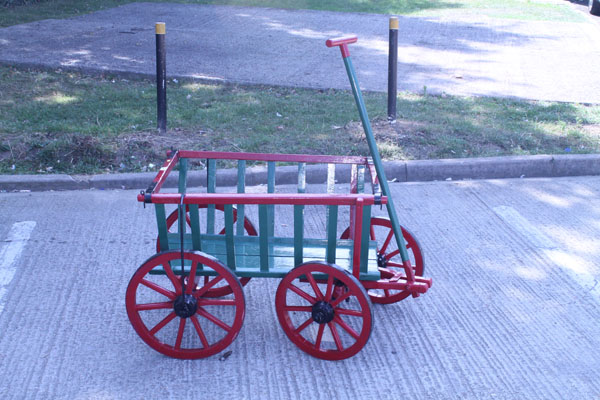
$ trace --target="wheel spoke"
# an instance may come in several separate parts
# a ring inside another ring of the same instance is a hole
[[[355,331],[355,330],[348,325],[337,314],[334,318],[334,322],[335,322],[343,328],[349,334],[356,340],[358,340],[360,336],[360,334]]]
[[[289,285],[289,289],[312,304],[316,303],[317,299],[313,297],[296,286],[290,283]]]
[[[175,312],[172,312],[160,322],[153,328],[149,331],[150,335],[154,336],[155,334],[163,328],[176,317],[176,316]]]
[[[321,343],[324,332],[325,324],[319,324],[319,327],[315,343],[315,348],[318,350],[320,350]]]
[[[345,300],[351,296],[351,293],[349,289],[348,291],[344,292],[341,296],[337,298],[333,301],[330,303],[333,308],[336,308],[341,302]]]
[[[195,288],[196,284],[195,280],[197,267],[197,262],[192,262],[190,273],[188,277],[188,281],[185,289],[185,293],[187,294],[191,294],[193,289]]]
[[[162,264],[167,276],[171,281],[175,289],[175,291],[177,295],[181,293],[181,282],[177,278],[173,272],[172,268],[171,270],[170,262],[165,262],[167,263]]]
[[[312,315],[310,318],[309,318],[302,324],[297,328],[296,328],[294,332],[297,334],[300,334],[300,332],[310,325],[313,321]]]
[[[210,346],[203,331],[197,318],[194,314],[191,318],[192,322],[201,341],[203,346],[203,348],[207,348]]]
[[[323,300],[323,295],[318,286],[314,278],[311,273],[307,273],[306,276],[314,292],[317,299],[318,300]]]
[[[174,299],[176,297],[176,293],[173,292],[153,282],[149,281],[145,279],[142,279],[140,283],[149,288],[161,294],[170,299]]]
[[[198,300],[198,306],[236,306],[237,302],[233,299],[215,299],[203,298]]]
[[[157,302],[159,303],[154,303],[136,304],[135,309],[138,311],[159,310],[157,309],[168,309],[173,308],[173,303],[171,302]]]
[[[325,297],[324,301],[329,302],[331,301],[331,298],[333,294],[333,287],[334,279],[333,275],[329,275],[327,282],[327,285]]]
[[[232,327],[226,324],[222,321],[213,315],[202,309],[200,309],[196,312],[200,315],[204,317],[227,332],[231,332],[232,328]]]
[[[337,329],[333,323],[334,322],[330,322],[327,324],[329,327],[338,351],[342,351],[343,350],[343,346],[340,338]]]
[[[208,290],[214,286],[219,282],[224,279],[223,276],[219,275],[207,283],[200,289],[194,293],[194,297],[198,298],[205,294]]]
[[[178,332],[175,345],[175,349],[178,350],[181,348],[181,344],[185,327],[186,322],[186,318],[181,318],[180,321]]]
[[[308,306],[289,306],[285,305],[283,309],[286,311],[291,312],[312,312],[312,307]]]
[[[401,252],[397,249],[389,253],[384,256],[386,260],[389,260],[400,253]]]
[[[394,234],[394,232],[391,228],[380,250],[380,252],[385,254],[385,252]]]
[[[398,263],[394,262],[389,262],[388,261],[387,266],[391,267],[402,268],[404,267],[403,264]]]
[[[363,317],[363,312],[359,310],[353,310],[340,308],[336,308],[335,311],[336,314],[340,314],[345,315],[357,317]]]

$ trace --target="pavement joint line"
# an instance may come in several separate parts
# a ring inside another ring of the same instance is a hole
[[[394,161],[383,162],[388,180],[392,182],[415,182],[484,179],[494,179],[584,176],[600,175],[600,154],[585,154],[581,155],[546,155],[468,158],[454,159]],[[131,173],[88,175],[69,175],[63,174],[41,175],[0,175],[0,192],[99,189],[145,189],[156,175],[156,171],[143,173]],[[313,184],[326,183],[327,175],[327,164],[317,164],[307,166],[307,183]],[[267,167],[249,167],[246,173],[246,185],[251,186],[267,183]],[[276,184],[297,184],[296,166],[279,166],[276,171]],[[217,186],[237,186],[237,169],[222,169],[217,172]],[[206,186],[206,171],[189,171],[188,176],[188,187]],[[348,165],[338,165],[336,169],[336,182],[341,183],[348,183],[350,174]],[[175,170],[168,178],[164,187],[177,187],[177,173]]]

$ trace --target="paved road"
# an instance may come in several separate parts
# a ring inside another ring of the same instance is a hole
[[[168,72],[171,76],[184,76],[220,82],[287,85],[320,88],[349,88],[338,50],[327,49],[323,42],[330,37],[355,34],[361,39],[351,48],[361,85],[366,90],[387,91],[387,42],[388,16],[382,15],[176,4],[136,3],[67,20],[47,20],[0,29],[0,62],[11,64],[42,65],[54,68],[75,68],[98,71],[112,71],[154,74],[154,23],[160,21],[167,22]],[[464,95],[509,96],[532,99],[600,103],[600,82],[587,72],[600,63],[600,26],[590,17],[581,23],[521,21],[478,16],[478,20],[456,17],[400,17],[399,42],[399,89],[422,93],[425,86],[429,92]]]
[[[192,362],[164,358],[144,344],[129,325],[124,306],[125,288],[132,273],[153,251],[155,232],[152,209],[143,207],[135,201],[136,191],[89,191],[26,193],[0,193],[0,305],[0,357],[0,398],[30,399],[233,398],[255,399],[406,398],[482,399],[588,399],[600,397],[600,261],[600,231],[600,177],[499,180],[391,184],[402,223],[412,229],[425,250],[427,275],[435,279],[431,291],[418,299],[409,299],[394,305],[375,307],[375,326],[370,341],[356,357],[342,362],[325,362],[307,356],[291,344],[278,325],[274,309],[275,280],[254,280],[246,287],[247,315],[241,334],[229,348],[233,354],[223,362],[216,356]],[[309,217],[311,227],[324,223],[322,212]]]

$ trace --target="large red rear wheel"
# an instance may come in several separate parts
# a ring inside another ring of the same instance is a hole
[[[391,278],[396,274],[400,273],[405,275],[402,260],[400,255],[400,251],[397,247],[391,222],[389,219],[381,217],[372,217],[371,222],[370,239],[377,241],[377,252],[379,269],[382,278]],[[406,247],[415,275],[419,276],[423,276],[424,272],[424,260],[422,251],[416,238],[405,228],[401,227],[402,235],[406,244]],[[403,300],[411,294],[407,291],[393,290],[371,289],[368,292],[370,298],[373,303],[384,304],[394,303]],[[348,239],[350,236],[350,229],[348,228],[341,234],[341,239]]]
[[[167,218],[166,223],[168,232],[171,233],[171,228],[178,220],[178,211],[176,208]],[[257,236],[258,234],[252,223],[246,218],[244,218],[244,229],[247,236]],[[220,297],[230,293],[225,286],[221,288],[211,290],[207,293],[207,297]],[[243,277],[239,278],[241,285],[244,286],[250,281],[251,277]],[[189,205],[186,208],[186,221],[189,229],[191,223],[189,213]],[[233,212],[233,222],[237,222],[237,211],[234,207]],[[216,205],[214,209],[224,212],[224,205]],[[160,252],[160,241],[157,237],[156,248],[157,253]],[[218,234],[223,236],[225,233],[225,228],[223,227]],[[208,205],[199,205],[199,208],[206,208]]]
[[[342,360],[353,356],[364,347],[370,336],[373,321],[370,301],[365,290],[357,279],[339,266],[317,262],[307,262],[293,269],[283,278],[278,287],[276,295],[276,311],[282,328],[291,341],[305,352],[315,357],[328,360]]]
[[[126,307],[128,316],[133,327],[144,342],[157,351],[171,357],[185,359],[194,359],[208,357],[225,349],[237,336],[242,326],[245,313],[245,301],[242,287],[237,278],[229,269],[215,258],[200,252],[184,252],[185,268],[183,281],[180,271],[181,252],[176,250],[158,253],[149,259],[136,271],[131,279],[126,292]],[[230,294],[217,299],[207,296],[207,292],[223,287],[229,288]],[[210,278],[201,285],[195,282],[199,266],[202,274],[207,274]],[[151,274],[151,271],[164,270],[163,274]]]

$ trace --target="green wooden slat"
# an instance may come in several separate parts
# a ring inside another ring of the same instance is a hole
[[[259,233],[260,255],[260,267],[261,271],[268,271],[269,267],[269,254],[268,250],[269,244],[269,235],[268,212],[267,205],[261,204],[258,206],[259,210]]]
[[[216,159],[207,159],[207,193],[216,193]],[[215,231],[215,204],[211,204],[207,206],[207,228],[206,232],[209,234],[213,234]]]
[[[357,171],[357,166],[356,164],[352,164],[351,167],[351,175],[350,180],[351,184],[351,188],[350,192],[352,193],[356,193],[356,189]]]
[[[199,208],[197,204],[189,204],[189,212],[191,229],[192,239],[192,246],[193,250],[202,251],[201,243],[201,239],[200,237],[201,233],[200,229],[199,212]]]
[[[304,256],[303,253],[304,229],[304,205],[294,205],[294,261],[295,265],[299,265],[303,263]],[[306,193],[306,163],[298,163],[298,193]]]
[[[189,159],[183,158],[179,160],[179,174],[178,187],[179,193],[186,193],[187,185],[188,160]]]
[[[359,165],[358,168],[358,172],[357,181],[358,185],[357,190],[358,193],[363,193],[364,191],[364,186],[365,170],[365,166],[363,165]]]
[[[235,270],[236,268],[235,247],[234,242],[233,210],[233,206],[229,204],[224,206],[225,220],[225,234],[227,254],[227,265],[230,269]]]
[[[238,160],[238,178],[237,193],[245,193],[245,180],[246,160]],[[237,207],[237,235],[244,235],[245,233],[244,225],[245,213],[245,205],[240,203]]]
[[[276,164],[272,161],[268,161],[268,166],[267,189],[268,193],[275,193],[275,168]],[[275,205],[268,205],[268,218],[269,236],[274,236],[274,221]]]
[[[304,206],[300,205],[295,205],[294,208],[294,255],[295,265],[303,264],[304,254],[303,256],[304,224]]]
[[[363,206],[362,230],[361,241],[361,246],[360,269],[361,273],[366,273],[368,270],[368,255],[370,235],[371,217],[371,206]]]
[[[327,240],[327,263],[336,263],[336,256],[337,234],[338,210],[338,206],[329,206],[328,209]]]
[[[335,259],[337,234],[338,206],[328,206],[326,218],[327,224],[327,262],[331,263],[335,263]],[[327,193],[332,195],[335,191],[335,164],[328,164],[327,177]]]
[[[165,204],[155,204],[155,211],[157,223],[159,242],[160,240],[160,250],[164,251],[169,249],[168,233],[166,221]]]

